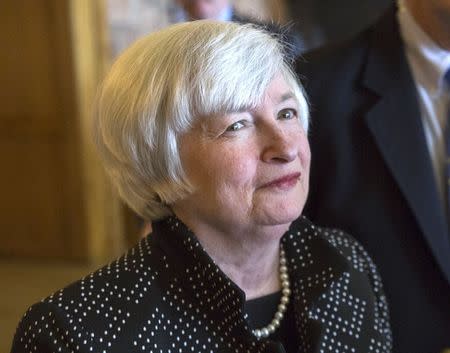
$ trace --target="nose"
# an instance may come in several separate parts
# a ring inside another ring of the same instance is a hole
[[[295,141],[294,134],[284,130],[280,128],[275,128],[270,129],[270,133],[265,134],[265,148],[263,149],[262,158],[264,162],[271,163],[287,163],[293,161],[297,156],[299,152],[299,141]]]

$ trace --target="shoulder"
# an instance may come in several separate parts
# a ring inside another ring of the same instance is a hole
[[[151,307],[150,303],[158,301],[158,289],[161,283],[160,274],[163,264],[163,256],[149,256],[153,253],[159,251],[156,247],[151,245],[149,238],[145,238],[123,256],[107,265],[64,288],[35,304],[25,313],[16,331],[12,352],[21,353],[31,351],[31,347],[51,347],[48,351],[57,351],[61,347],[68,345],[72,348],[78,346],[98,350],[102,347],[107,347],[108,343],[129,330],[130,323],[141,314],[143,308]]]
[[[325,248],[331,248],[330,253],[335,253],[335,256],[340,258],[350,266],[354,270],[361,272],[372,273],[378,276],[376,267],[373,262],[370,256],[360,243],[352,236],[342,230],[322,227],[315,225],[305,217],[303,216],[293,223],[291,230],[297,231],[302,244],[297,245],[301,248],[306,246],[304,244],[309,248],[314,247],[312,254],[318,257],[322,256]],[[294,246],[298,244],[293,241]]]
[[[379,278],[376,266],[368,253],[360,243],[351,235],[339,229],[318,227],[318,232],[322,238],[338,251],[346,260],[353,269],[359,272],[364,272],[372,274]]]
[[[93,339],[81,324],[68,312],[54,304],[42,301],[29,308],[22,318],[16,331],[11,349],[11,353],[25,353],[37,351],[41,353],[66,352],[70,351],[69,347],[79,347],[83,345],[93,347]]]

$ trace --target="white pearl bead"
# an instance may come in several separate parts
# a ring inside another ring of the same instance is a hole
[[[275,319],[273,320],[281,320],[283,318],[284,314],[278,311],[275,313]]]
[[[267,337],[272,333],[279,327],[280,323],[284,316],[284,313],[287,309],[287,304],[289,303],[290,289],[290,285],[287,266],[286,265],[287,262],[285,256],[285,252],[280,245],[280,266],[279,270],[280,274],[280,279],[282,290],[282,295],[278,309],[274,316],[274,318],[270,324],[266,327],[260,329],[256,329],[252,331],[256,338]]]

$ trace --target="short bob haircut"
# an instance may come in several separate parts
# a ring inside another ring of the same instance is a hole
[[[234,23],[203,20],[174,25],[138,40],[120,56],[105,79],[98,93],[94,117],[94,139],[105,167],[120,195],[129,206],[146,220],[156,220],[172,213],[170,205],[193,191],[183,170],[179,154],[178,139],[198,118],[217,117],[226,113],[254,107],[261,101],[268,85],[277,73],[281,73],[298,103],[300,120],[307,132],[309,115],[307,103],[303,91],[283,54],[283,44],[276,38],[264,30],[251,25],[242,25]]]

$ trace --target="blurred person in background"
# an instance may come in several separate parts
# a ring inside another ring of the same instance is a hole
[[[241,17],[237,13],[229,0],[176,0],[180,10],[177,20],[180,21],[188,21],[205,19],[209,19],[225,21],[236,21],[240,22]]]
[[[352,237],[338,230],[318,228],[301,215],[308,194],[310,155],[307,137],[309,111],[303,92],[283,53],[284,47],[272,36],[256,26],[205,20],[178,24],[142,38],[121,55],[107,76],[98,95],[94,126],[96,144],[107,171],[124,201],[143,218],[153,222],[153,232],[119,259],[41,301],[29,309],[19,325],[12,348],[12,353],[81,352],[288,352],[366,353],[372,351],[389,352],[392,344],[387,304],[376,268],[365,251]]]
[[[392,5],[377,22],[357,35],[354,39],[318,50],[299,60],[297,69],[303,80],[310,99],[313,123],[310,138],[313,158],[311,170],[311,194],[304,213],[320,225],[338,227],[355,234],[373,257],[380,269],[391,309],[394,344],[394,351],[398,353],[438,353],[450,348],[450,283],[449,186],[450,170],[448,166],[450,155],[449,92],[450,82],[450,0],[405,0]]]
[[[279,36],[286,44],[286,54],[290,60],[294,60],[302,51],[302,42],[300,36],[293,30],[292,25],[284,26],[272,20],[268,22],[238,13],[230,0],[175,0],[181,9],[176,17],[177,21],[186,21],[208,19],[237,22],[242,24],[249,23],[253,23],[261,26],[270,32]]]

